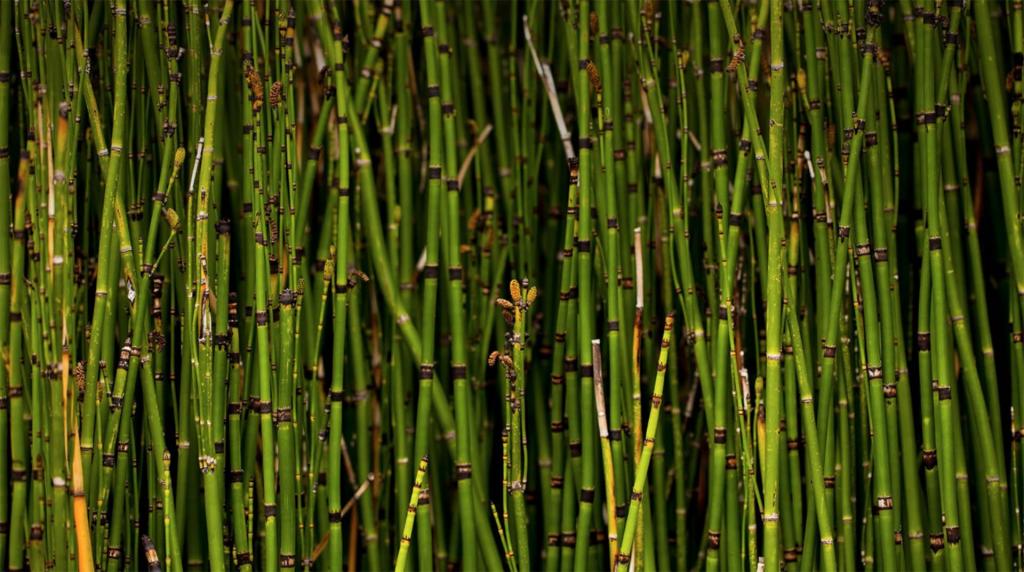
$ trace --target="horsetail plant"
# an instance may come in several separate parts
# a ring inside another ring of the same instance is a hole
[[[12,570],[383,570],[900,570],[1021,569],[1023,552],[1024,256],[1020,175],[1024,166],[1024,12],[1019,3],[984,0],[521,1],[515,2],[222,0],[169,2],[16,0],[0,3],[0,563]]]

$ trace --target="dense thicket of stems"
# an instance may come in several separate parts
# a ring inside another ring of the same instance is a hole
[[[1024,433],[1020,418],[1024,405],[1024,4],[986,0],[444,1],[200,0],[0,1],[0,564],[10,569],[419,570],[1007,570],[1024,568]]]

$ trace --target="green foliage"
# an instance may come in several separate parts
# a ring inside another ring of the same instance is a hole
[[[1024,3],[986,0],[505,1],[319,0],[22,0],[0,2],[0,561],[8,569],[471,570],[1006,570],[1022,568],[1024,357],[1024,235],[1020,216],[1024,159]]]

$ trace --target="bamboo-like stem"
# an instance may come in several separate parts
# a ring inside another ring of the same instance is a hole
[[[591,238],[592,234],[591,213],[594,187],[590,129],[590,79],[585,65],[589,55],[589,1],[582,0],[579,7],[578,40],[577,99],[577,109],[581,110],[578,121],[579,144],[579,179],[578,183],[579,225],[576,253],[580,271],[578,277],[581,310],[578,316],[578,332],[577,339],[580,370],[579,380],[581,387],[585,388],[592,383],[592,358],[588,345],[593,336],[593,316],[588,309],[592,307]],[[587,567],[587,563],[596,478],[594,462],[596,429],[594,415],[593,392],[582,390],[579,395],[581,418],[580,434],[582,443],[579,508],[576,523],[576,546],[573,565],[574,569],[581,570]]]
[[[344,376],[344,361],[347,324],[348,301],[347,297],[348,279],[347,275],[350,237],[349,204],[351,191],[349,113],[347,90],[342,87],[347,81],[344,72],[341,25],[335,11],[331,28],[333,39],[331,47],[334,70],[333,79],[336,101],[336,121],[338,125],[336,187],[338,198],[335,241],[336,253],[333,309],[334,315],[334,338],[333,353],[335,357],[331,376],[327,472],[327,489],[330,518],[330,538],[328,546],[328,562],[331,569],[341,569],[343,545],[341,513],[341,472],[342,396]],[[268,496],[273,497],[272,487]]]
[[[410,496],[407,512],[409,517],[405,521],[401,538],[401,542],[398,554],[395,563],[395,568],[396,572],[403,572],[407,565],[408,553],[411,542],[411,537],[415,522],[416,508],[419,501],[421,492],[428,463],[428,457],[423,457],[420,461]]]
[[[782,19],[782,4],[780,0],[772,0],[770,8],[770,88],[769,150],[768,154],[770,187],[765,190],[765,212],[769,228],[766,285],[766,347],[767,370],[765,388],[765,413],[766,435],[764,446],[764,473],[765,482],[763,486],[764,554],[766,569],[773,570],[780,569],[778,462],[782,458],[779,450],[781,375],[781,340],[783,321],[782,293],[783,195],[781,188],[784,150],[783,129],[784,116],[783,99],[785,88],[783,81],[784,61]]]
[[[11,416],[15,414],[13,407],[0,412],[0,472],[5,473],[0,479],[0,527],[4,528],[0,536],[0,566],[14,556],[9,550],[15,536],[19,536],[19,553],[21,544],[21,531],[14,531],[12,527],[21,526],[20,518],[16,523],[13,516],[22,512],[24,508],[13,504],[16,500],[25,503],[19,494],[17,499],[14,491],[24,486],[12,480],[12,471],[19,470],[24,471],[24,451],[20,425],[22,421]],[[10,134],[7,129],[0,129],[0,149],[6,150],[0,160],[0,228],[13,229],[12,218],[11,168],[9,153]],[[0,233],[0,283],[0,324],[9,324],[12,274],[12,247],[10,233]],[[6,78],[10,77],[12,50],[13,6],[9,4],[0,7],[0,73]],[[10,81],[0,81],[0,125],[7,126],[11,118],[11,92]],[[12,368],[0,364],[0,395],[13,403],[16,396],[11,396]],[[8,351],[11,344],[11,327],[4,327],[0,335],[0,351]],[[14,458],[14,448],[18,448],[19,460]],[[14,425],[20,426],[15,436]],[[75,447],[76,453],[80,455],[80,447]],[[20,464],[20,468],[14,466],[16,462]]]
[[[462,565],[469,569],[476,568],[476,520],[480,515],[480,506],[474,502],[474,482],[470,443],[475,439],[470,421],[472,416],[468,377],[468,362],[463,289],[463,266],[461,262],[460,236],[459,227],[456,223],[459,217],[461,184],[458,179],[458,159],[456,149],[454,83],[447,12],[443,0],[428,1],[420,13],[424,28],[429,28],[435,20],[437,29],[437,69],[431,74],[431,53],[427,57],[427,75],[429,104],[432,111],[438,103],[443,116],[444,149],[436,154],[430,148],[432,166],[441,168],[441,178],[436,184],[444,183],[446,189],[441,207],[442,259],[448,275],[447,290],[448,324],[452,337],[449,372],[453,385],[456,432],[455,474],[457,480],[461,538],[463,549]],[[431,132],[439,128],[431,114]],[[428,18],[432,3],[435,11],[435,18]],[[440,94],[436,97],[434,92],[439,86]],[[443,164],[434,163],[442,156]],[[524,556],[528,567],[528,551]]]
[[[200,379],[199,390],[203,396],[212,393],[213,353],[212,310],[211,305],[212,291],[208,262],[211,252],[208,236],[211,205],[210,186],[215,148],[217,105],[219,94],[219,66],[225,38],[233,7],[233,0],[228,0],[225,4],[220,18],[218,31],[212,49],[204,131],[204,143],[197,189],[198,199],[195,211],[198,278],[195,315],[199,326],[198,337],[200,357],[193,353],[193,358],[198,357],[204,371],[194,370],[195,378]],[[213,419],[216,414],[218,424],[222,422],[218,412],[212,409],[212,400],[201,399],[196,431],[199,436],[199,465],[205,486],[204,497],[207,520],[207,541],[211,547],[223,546],[219,471],[214,454]],[[224,570],[223,551],[216,549],[210,549],[210,565],[212,570]],[[221,291],[219,296],[226,296],[226,291]]]
[[[661,340],[661,349],[659,355],[657,367],[657,373],[651,397],[651,408],[644,441],[644,448],[638,463],[631,494],[630,506],[622,538],[621,551],[617,557],[617,571],[624,572],[631,566],[634,535],[637,529],[640,506],[644,494],[648,470],[652,454],[660,416],[665,375],[667,369],[668,351],[671,344],[671,334],[674,317],[670,315],[665,318],[665,325]]]
[[[592,340],[592,352],[594,368],[594,385],[595,403],[599,436],[601,441],[603,468],[607,476],[605,480],[605,490],[610,508],[617,506],[616,499],[612,451],[610,446],[608,424],[604,394],[603,373],[600,345],[600,340]],[[613,512],[608,518],[610,565],[613,569],[618,555],[618,528],[615,516]]]

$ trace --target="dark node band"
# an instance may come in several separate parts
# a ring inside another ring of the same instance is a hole
[[[930,351],[930,332],[918,332],[916,336],[916,340],[918,351]]]
[[[713,437],[714,443],[719,444],[724,444],[726,441],[726,429],[719,427],[715,427],[713,433]]]
[[[720,545],[720,534],[716,532],[708,531],[708,544],[710,549],[714,550],[718,550]]]
[[[926,470],[934,469],[937,465],[937,454],[936,450],[923,450],[922,453],[922,464]]]

